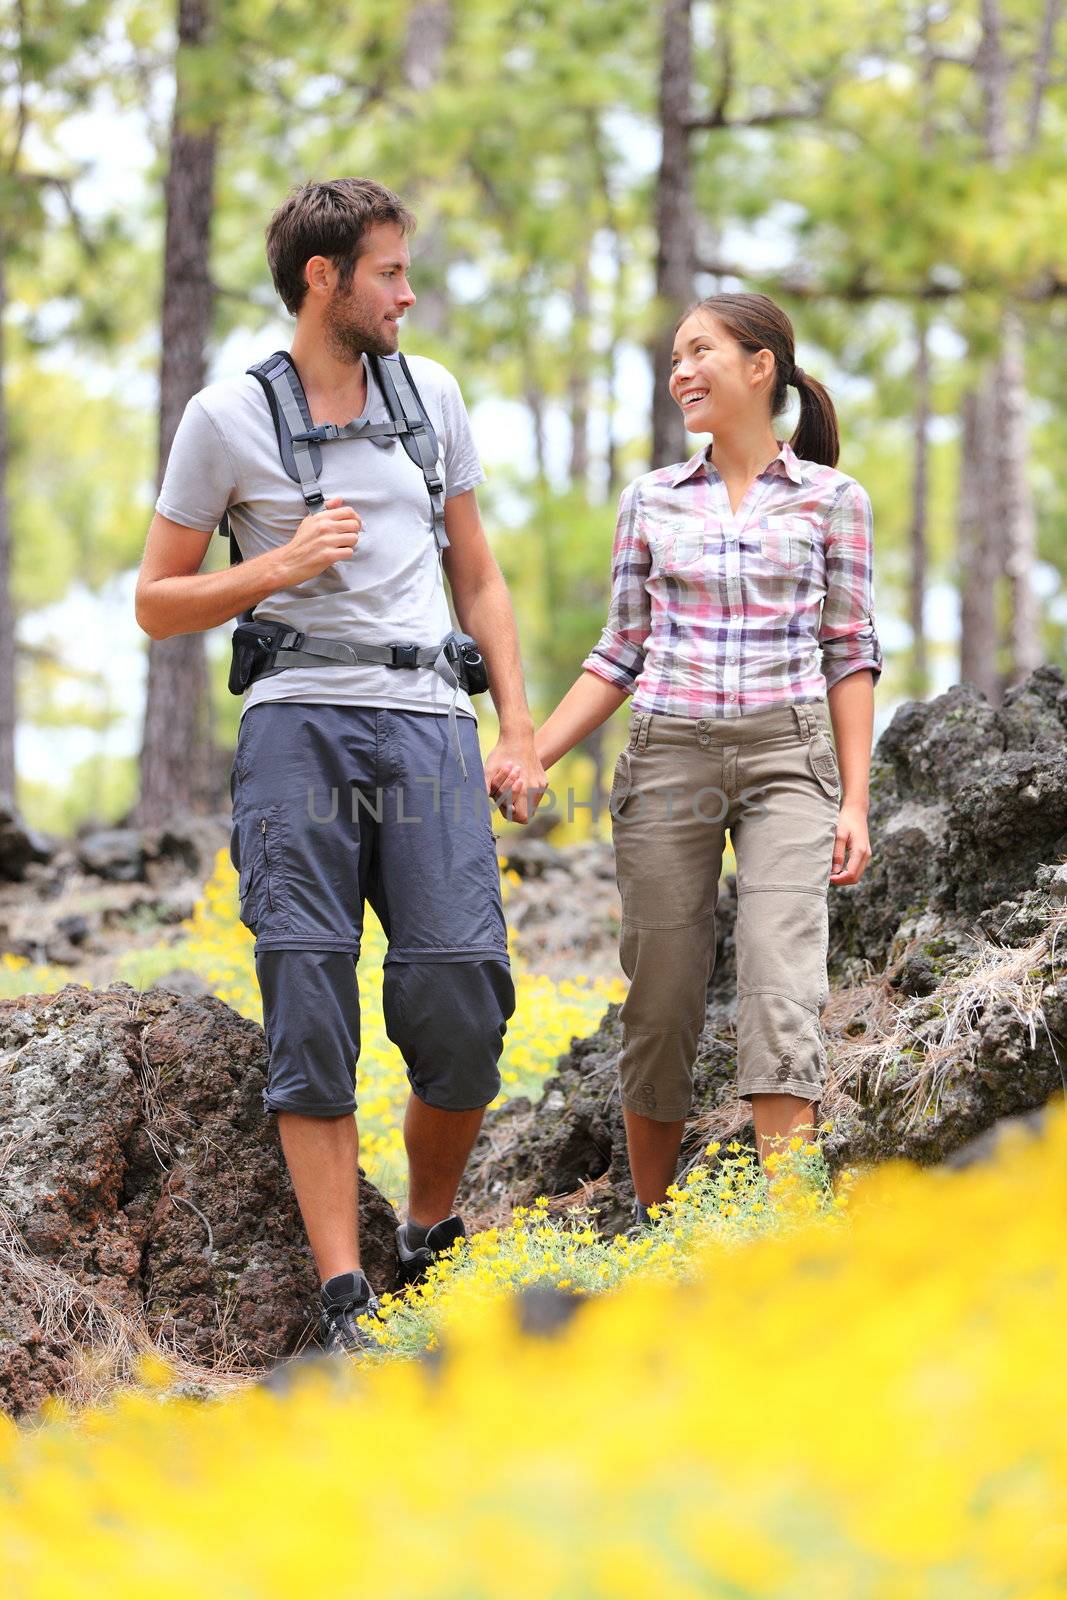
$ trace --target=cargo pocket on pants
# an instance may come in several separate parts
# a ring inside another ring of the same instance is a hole
[[[632,776],[630,752],[625,748],[620,754],[616,763],[608,803],[609,814],[613,817],[619,816],[630,795],[632,787]]]
[[[245,867],[240,874],[238,888],[240,920],[254,935],[257,931],[257,919],[253,886],[255,874],[255,866],[254,862]]]
[[[808,743],[808,761],[814,775],[827,796],[837,802],[841,796],[841,782],[836,757],[827,735],[821,731],[816,733]]]
[[[285,819],[278,805],[250,807],[241,814],[236,824],[240,910],[241,922],[258,936],[274,938],[288,931],[288,908],[285,873]]]

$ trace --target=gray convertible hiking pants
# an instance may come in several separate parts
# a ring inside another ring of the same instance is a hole
[[[352,1113],[360,1038],[357,976],[364,903],[369,900],[389,939],[382,978],[386,1031],[403,1056],[413,1092],[429,1105],[454,1111],[481,1108],[497,1097],[504,1033],[515,1006],[496,854],[474,719],[457,719],[469,780],[463,780],[444,714],[296,702],[267,702],[251,707],[242,717],[231,778],[232,811],[231,858],[238,873],[242,920],[256,936],[255,957],[270,1061],[263,1109],[332,1118]]]

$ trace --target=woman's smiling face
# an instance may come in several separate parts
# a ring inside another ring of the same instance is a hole
[[[759,357],[753,357],[741,347],[718,318],[709,312],[699,310],[690,314],[678,328],[674,341],[669,382],[670,393],[682,410],[687,430],[696,433],[714,432],[750,409],[764,381]]]

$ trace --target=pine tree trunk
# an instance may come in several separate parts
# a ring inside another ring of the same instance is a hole
[[[991,540],[987,506],[989,496],[996,496],[993,455],[989,447],[990,434],[996,425],[996,405],[991,386],[987,383],[965,395],[961,413],[961,439],[958,526],[959,573],[961,603],[960,680],[974,684],[992,704],[1000,704],[1000,685],[997,667],[996,582],[999,565],[997,544]]]
[[[571,488],[587,491],[590,460],[589,448],[590,362],[589,322],[591,309],[589,244],[588,240],[580,253],[575,273],[572,300],[572,337],[570,343],[570,366],[568,376],[568,390],[570,433],[569,479]]]
[[[205,383],[205,353],[211,326],[214,293],[210,270],[210,241],[217,137],[215,127],[189,120],[183,86],[183,53],[207,42],[211,20],[206,0],[179,0],[178,80],[170,144],[170,161],[165,193],[166,215],[157,481],[161,481],[173,438],[187,402]],[[140,825],[160,825],[176,817],[212,808],[222,799],[211,792],[212,723],[204,636],[195,632],[151,643],[141,760],[141,793],[134,820]]]
[[[15,800],[15,752],[14,748],[16,704],[15,667],[15,619],[11,591],[11,551],[9,506],[7,493],[9,458],[6,402],[4,384],[4,323],[6,307],[5,243],[0,234],[0,795]]]
[[[528,379],[524,385],[524,399],[529,414],[533,439],[535,468],[539,493],[544,494],[548,488],[548,451],[546,410],[544,393],[533,379]],[[527,348],[524,357],[528,372],[532,370],[532,359]]]
[[[912,634],[912,648],[909,675],[911,693],[916,698],[924,698],[929,689],[929,672],[925,631],[924,608],[927,575],[931,401],[930,312],[925,303],[920,303],[916,317],[915,403],[914,410],[912,511],[910,541],[912,559],[909,599],[909,617]],[[920,130],[921,149],[929,158],[935,150],[934,112],[936,63],[932,37],[933,20],[930,6],[923,4],[920,16],[921,57],[920,100],[921,109]]]
[[[650,348],[653,381],[651,466],[658,467],[686,457],[685,432],[679,409],[667,390],[675,324],[693,299],[696,255],[696,224],[689,145],[690,133],[692,63],[691,0],[665,0],[659,93],[659,114],[662,142],[656,190],[655,218],[657,241],[655,279],[657,330]]]
[[[452,0],[416,0],[408,16],[403,53],[403,74],[406,85],[418,93],[428,93],[439,82],[454,27]],[[448,332],[450,317],[446,277],[446,241],[444,226],[432,214],[428,224],[422,220],[414,246],[413,286],[418,300],[412,314],[415,325],[423,333],[442,340]],[[420,192],[417,184],[411,193],[404,196],[415,210],[419,210]]]
[[[1003,687],[1020,679],[1042,661],[1037,605],[1031,582],[1036,544],[1035,512],[1028,477],[1027,403],[1024,328],[1018,313],[1008,304],[1001,313],[999,352],[988,377],[992,427],[985,446],[993,462],[991,493],[983,509],[986,520],[985,542],[996,552],[998,573],[1006,577],[1008,606],[1003,641],[1009,665],[998,681],[998,701]],[[995,170],[1005,170],[1012,159],[1008,120],[1012,65],[1005,43],[1005,20],[999,0],[981,0],[981,39],[974,59],[983,95],[986,152]],[[1039,52],[1030,108],[1030,137],[1036,136],[1041,99],[1037,86],[1041,68]]]
[[[1037,544],[1036,513],[1028,473],[1027,389],[1025,375],[1025,340],[1022,319],[1011,306],[1003,312],[1001,324],[1001,351],[994,370],[998,402],[999,510],[1003,532],[1001,553],[1009,604],[1006,645],[1010,665],[1005,681],[1005,688],[1029,675],[1045,659],[1041,643],[1039,610],[1032,580]]]
[[[910,530],[911,572],[909,599],[909,617],[912,634],[911,685],[913,694],[920,699],[925,695],[929,683],[923,610],[926,585],[929,459],[930,394],[930,360],[926,310],[920,309],[916,329],[915,396],[914,411],[912,513]]]
[[[617,426],[619,369],[623,327],[626,322],[627,253],[622,224],[612,190],[608,164],[603,148],[601,131],[597,118],[589,118],[589,142],[596,185],[609,237],[612,268],[608,338],[602,357],[605,382],[604,431],[604,489],[609,500],[616,496],[620,487],[620,456]]]

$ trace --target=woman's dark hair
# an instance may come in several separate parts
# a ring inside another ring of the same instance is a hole
[[[304,270],[309,259],[317,254],[326,257],[338,267],[340,289],[347,290],[363,247],[364,234],[379,223],[395,223],[405,235],[415,231],[415,217],[394,192],[370,179],[346,178],[305,184],[294,190],[273,214],[266,231],[267,258],[274,284],[288,311],[297,314],[308,291]]]
[[[714,315],[743,349],[753,354],[768,348],[775,357],[776,369],[770,409],[772,418],[785,410],[788,401],[787,386],[795,383],[800,397],[800,418],[790,443],[797,457],[836,467],[840,451],[840,436],[835,408],[825,387],[795,365],[795,334],[788,315],[769,297],[759,293],[729,292],[711,295],[690,307],[676,325],[675,332],[690,315],[703,311]]]

